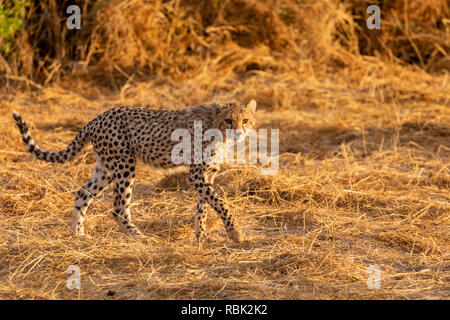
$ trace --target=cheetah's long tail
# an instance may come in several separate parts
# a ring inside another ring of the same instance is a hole
[[[73,159],[75,155],[79,153],[85,145],[89,142],[88,131],[88,127],[86,126],[82,129],[71,143],[64,150],[57,152],[42,151],[35,143],[33,139],[29,133],[28,127],[25,121],[23,121],[21,115],[17,112],[13,110],[13,117],[19,129],[22,136],[23,141],[27,150],[34,156],[39,159],[49,162],[53,162],[64,163],[69,161]]]

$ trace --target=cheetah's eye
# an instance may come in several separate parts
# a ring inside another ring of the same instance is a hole
[[[225,119],[225,123],[226,123],[230,125],[232,124],[232,120],[230,119]]]
[[[246,124],[248,121],[248,119],[243,119],[242,122],[244,124]]]

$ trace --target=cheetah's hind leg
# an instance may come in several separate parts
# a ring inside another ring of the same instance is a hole
[[[195,232],[197,243],[200,244],[202,240],[206,239],[206,217],[208,215],[204,211],[205,200],[204,200],[200,198],[198,199],[197,208],[197,212],[195,218]]]
[[[84,236],[84,225],[85,215],[88,208],[94,197],[99,196],[112,181],[112,177],[108,171],[105,167],[99,156],[97,156],[97,160],[96,167],[90,179],[80,188],[76,194],[75,198],[75,202],[73,214],[72,229],[73,233],[78,236]]]
[[[115,195],[114,200],[114,208],[113,215],[121,230],[128,235],[134,237],[132,238],[146,239],[147,237],[139,231],[139,230],[132,222],[129,206],[131,201],[132,190],[135,179],[135,168],[136,162],[134,158],[130,158],[128,159],[118,160],[114,165],[115,168],[123,168],[122,170],[113,174],[114,186],[114,191]]]

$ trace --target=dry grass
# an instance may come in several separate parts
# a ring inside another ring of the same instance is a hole
[[[29,74],[13,63],[2,81],[0,112],[0,298],[21,299],[245,299],[450,299],[450,77],[446,66],[448,42],[449,28],[429,29],[434,19],[448,23],[448,7],[445,1],[425,1],[412,12],[428,12],[431,17],[422,23],[410,23],[416,18],[401,0],[388,6],[405,29],[403,35],[393,35],[388,27],[371,43],[374,56],[360,55],[361,41],[367,44],[372,36],[355,17],[362,5],[333,1],[293,2],[223,1],[211,12],[187,2],[168,1],[158,11],[145,1],[110,2],[108,22],[92,24],[98,42],[77,59],[80,68],[65,69],[71,58],[56,54],[54,60],[37,59]],[[207,101],[237,98],[241,100],[256,99],[261,107],[257,119],[262,128],[280,128],[280,170],[273,176],[262,176],[254,166],[230,167],[216,179],[220,190],[232,207],[247,239],[241,246],[225,239],[220,219],[208,208],[209,240],[198,247],[194,238],[195,194],[185,186],[185,172],[167,174],[139,166],[131,210],[137,226],[151,239],[140,243],[121,234],[111,216],[111,190],[92,203],[86,220],[87,239],[74,239],[69,232],[74,193],[89,176],[95,161],[89,148],[70,164],[54,165],[37,161],[25,152],[11,116],[13,108],[22,113],[40,147],[60,151],[92,117],[115,104],[129,104],[155,108],[177,108]],[[81,267],[81,291],[69,290],[65,287],[68,265]],[[368,267],[374,263],[381,268],[381,290],[367,289]],[[146,23],[153,33],[134,33]],[[422,54],[423,66],[412,48],[411,40]],[[134,11],[137,19],[122,19]],[[61,66],[52,70],[47,61]],[[325,17],[314,22],[314,13]],[[124,38],[132,42],[123,47]]]

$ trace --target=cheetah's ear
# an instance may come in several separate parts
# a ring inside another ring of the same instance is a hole
[[[255,100],[251,100],[246,106],[248,108],[249,108],[252,113],[255,113],[256,112],[256,108],[257,104]]]

